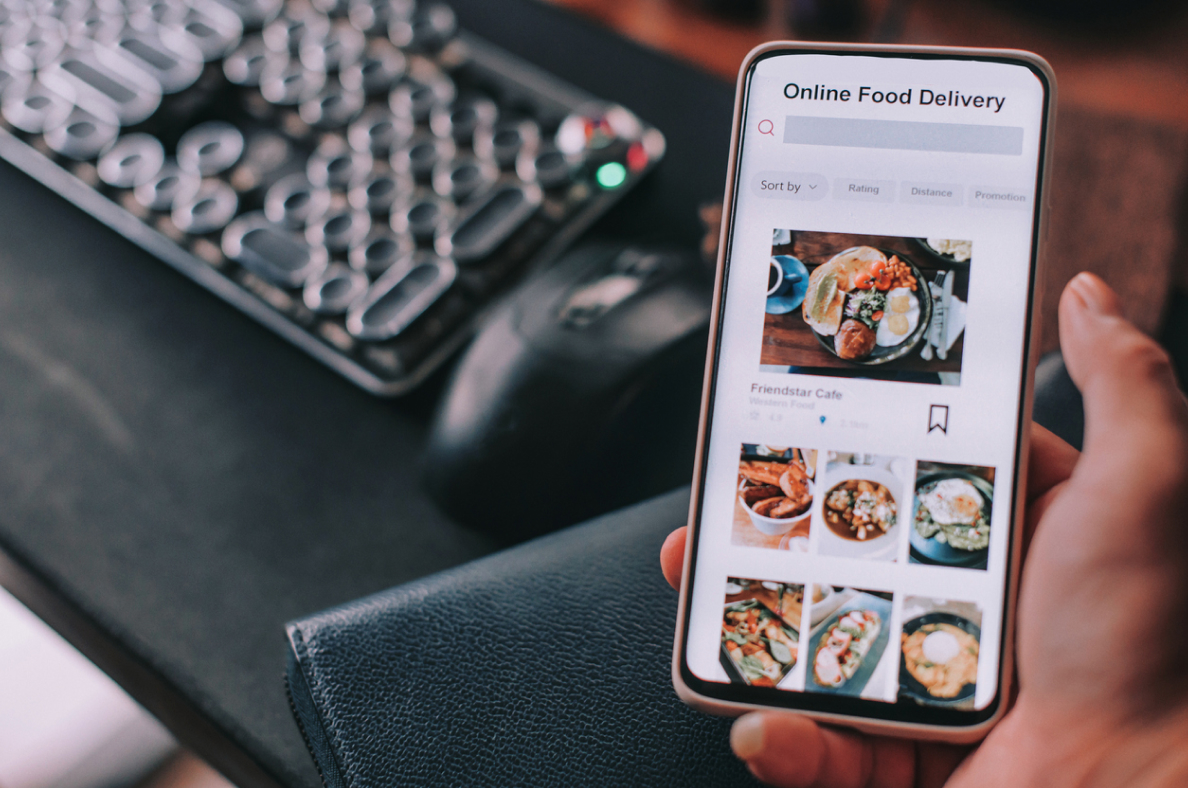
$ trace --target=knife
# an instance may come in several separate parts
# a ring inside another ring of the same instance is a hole
[[[951,321],[950,312],[955,272],[948,271],[942,286],[941,307],[941,322],[939,330],[940,340],[937,346],[937,354],[940,360],[947,360],[948,338],[948,328]]]

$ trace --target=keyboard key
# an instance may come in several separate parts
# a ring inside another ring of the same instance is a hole
[[[147,134],[138,133],[126,135],[120,138],[118,142],[100,158],[97,167],[100,178],[110,186],[118,188],[132,188],[147,181],[157,174],[164,163],[165,157],[164,148],[157,138]]]
[[[360,117],[349,126],[347,134],[348,143],[355,150],[368,152],[377,157],[387,157],[394,150],[405,146],[414,133],[414,126],[410,119],[403,118],[397,119],[386,106],[372,106],[364,111]]]
[[[384,227],[373,227],[372,231],[363,242],[350,249],[348,259],[351,267],[373,278],[377,277],[397,263],[407,259],[415,252],[415,242],[410,235],[403,233],[396,233]]]
[[[272,223],[261,213],[248,213],[234,220],[225,230],[222,237],[222,250],[225,255],[266,280],[285,287],[298,287],[310,278],[319,274],[327,267],[329,260],[325,249],[311,246],[300,237],[280,226]]]
[[[234,190],[225,182],[215,179],[207,179],[202,181],[196,193],[189,199],[175,203],[171,215],[172,221],[182,232],[193,235],[205,235],[224,228],[234,217],[238,209],[238,198]]]
[[[177,161],[180,168],[206,176],[214,175],[229,169],[238,161],[244,150],[244,138],[239,129],[228,123],[220,121],[211,121],[197,125],[182,136],[177,143]]]
[[[475,193],[484,189],[494,182],[499,177],[499,169],[493,161],[480,159],[472,154],[463,154],[449,161],[438,164],[433,171],[432,182],[435,192],[457,203],[462,203]]]
[[[386,94],[404,74],[407,66],[407,61],[403,53],[382,39],[373,39],[368,44],[362,57],[341,70],[340,80],[344,87],[354,90],[360,90],[369,96]]]
[[[143,71],[131,65],[128,61],[106,49],[98,47],[91,52],[73,51],[38,73],[45,85],[63,95],[72,96],[77,104],[97,115],[113,113],[120,124],[125,126],[134,125],[148,118],[159,106],[162,96],[159,84]]]
[[[310,70],[304,67],[299,60],[277,57],[267,58],[260,75],[260,91],[264,99],[270,103],[283,106],[297,105],[316,96],[326,82],[326,76],[324,72]]]
[[[533,156],[540,146],[540,127],[532,120],[520,121],[503,121],[476,131],[473,140],[473,148],[478,156],[495,161],[500,168],[507,169],[515,167],[517,159],[521,156]]]
[[[365,274],[339,263],[331,264],[325,271],[307,281],[303,291],[303,301],[313,311],[323,314],[340,314],[345,312],[350,305],[368,290],[369,280]]]
[[[347,330],[359,339],[382,340],[397,336],[427,310],[450,286],[456,277],[456,268],[450,259],[422,253],[411,258],[408,266],[392,267],[376,281],[364,297],[349,309],[346,321]]]
[[[320,40],[303,41],[299,48],[299,57],[304,66],[312,70],[328,73],[337,72],[359,61],[363,56],[366,46],[365,36],[346,22],[341,20],[333,23],[328,35]]]
[[[372,169],[373,159],[369,153],[352,149],[342,137],[327,137],[318,147],[308,161],[306,173],[311,183],[318,186],[326,186],[332,189],[345,190],[364,179]]]
[[[136,201],[146,208],[156,211],[171,211],[174,205],[186,201],[198,191],[201,180],[197,174],[183,170],[177,166],[176,162],[167,161],[152,178],[135,187],[134,194]]]
[[[304,230],[307,225],[321,218],[330,207],[331,193],[325,186],[314,186],[302,172],[281,179],[269,189],[265,197],[264,212],[269,220],[296,230]]]
[[[102,150],[112,144],[116,139],[120,127],[113,118],[101,119],[84,110],[75,108],[61,125],[46,131],[45,140],[48,147],[63,156],[78,161],[87,161],[97,158]]]
[[[202,73],[204,60],[202,51],[186,38],[176,35],[171,36],[166,33],[167,42],[152,32],[135,30],[129,27],[123,30],[111,46],[100,49],[100,56],[107,52],[112,52],[126,59],[134,66],[144,71],[157,82],[162,93],[167,95],[179,92],[193,85]]]
[[[306,229],[304,237],[311,246],[324,246],[332,253],[342,253],[362,242],[371,229],[371,218],[368,213],[347,208],[343,210],[332,210],[316,222],[312,222]]]
[[[541,189],[533,184],[525,184],[514,180],[502,181],[481,198],[477,198],[473,206],[459,217],[452,231],[438,239],[436,247],[439,254],[452,257],[461,265],[476,262],[490,254],[535,213],[542,200]]]
[[[408,198],[414,192],[414,185],[408,177],[399,175],[386,169],[374,169],[369,176],[350,190],[348,194],[348,201],[353,208],[366,211],[373,215],[388,215],[398,201]]]

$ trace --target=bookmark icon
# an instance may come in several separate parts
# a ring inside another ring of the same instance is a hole
[[[949,406],[933,404],[930,407],[927,432],[930,434],[933,430],[938,429],[943,433],[947,435],[948,420],[949,414]]]

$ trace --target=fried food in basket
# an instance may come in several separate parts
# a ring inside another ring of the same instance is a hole
[[[798,517],[807,512],[812,503],[812,495],[809,489],[809,477],[803,464],[798,459],[786,462],[748,460],[740,462],[740,497],[744,505],[758,515],[779,519]]]

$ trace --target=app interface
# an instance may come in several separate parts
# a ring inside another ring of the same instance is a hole
[[[745,110],[710,426],[686,652],[687,667],[701,680],[957,710],[981,710],[997,693],[1037,189],[1045,94],[1041,78],[1018,64],[965,60],[805,54],[768,57],[754,66]]]

